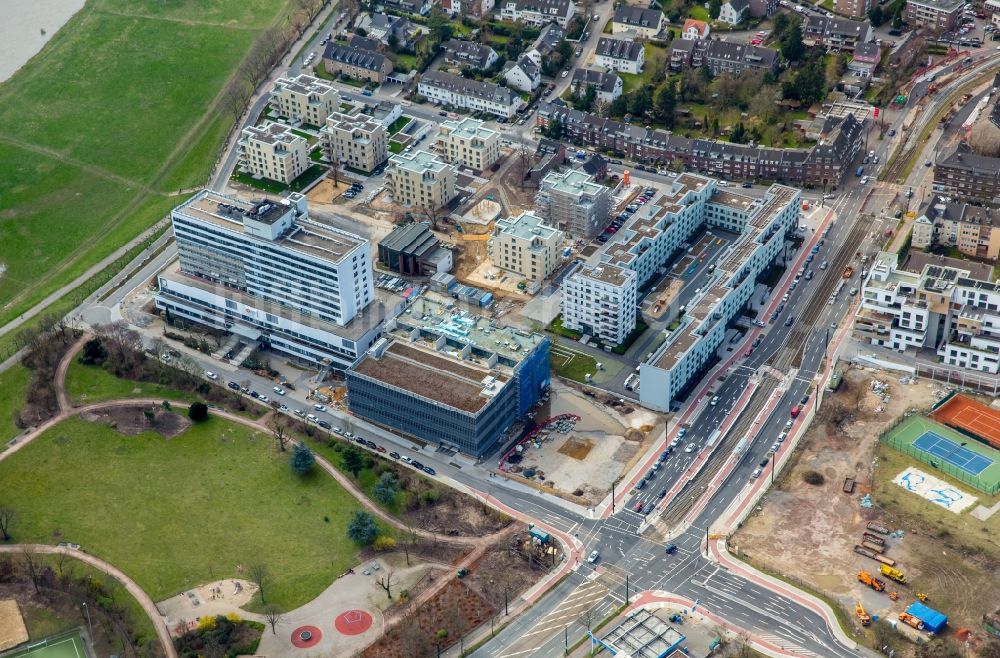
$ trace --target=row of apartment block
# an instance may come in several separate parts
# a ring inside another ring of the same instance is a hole
[[[606,152],[614,152],[636,162],[652,162],[682,170],[703,172],[707,175],[734,180],[775,180],[798,185],[835,188],[853,168],[854,162],[864,143],[863,126],[851,113],[845,118],[828,120],[816,144],[808,149],[785,149],[736,144],[716,140],[692,139],[660,130],[647,129],[549,103],[542,103],[537,112],[535,125],[544,130],[552,119],[559,119],[568,140]]]
[[[913,228],[911,246],[917,249],[924,249],[936,246],[954,247],[967,256],[995,261],[1000,255],[1000,211],[991,208],[950,201],[943,198],[934,198],[916,219]]]
[[[877,256],[863,284],[861,303],[854,318],[854,334],[858,339],[902,352],[911,349],[931,349],[940,361],[949,365],[972,369],[994,374],[1000,372],[1000,284],[971,278],[969,271],[947,266],[926,264],[919,273],[901,269],[896,254],[883,252]]]
[[[584,325],[582,319],[597,309],[607,313],[606,319],[621,319],[624,325],[600,330],[602,338],[620,340],[634,328],[634,300],[630,293],[632,285],[639,289],[653,280],[660,268],[681,253],[693,234],[709,226],[741,233],[720,260],[709,282],[681,318],[681,326],[669,332],[666,341],[640,367],[640,400],[644,406],[665,412],[707,364],[724,339],[727,324],[740,315],[751,296],[757,280],[784,248],[785,239],[797,226],[801,191],[782,185],[771,185],[761,200],[720,190],[715,179],[685,173],[672,181],[669,191],[657,195],[632,216],[600,253],[600,274],[594,269],[577,272],[567,278],[567,288],[573,293],[563,297],[563,317],[571,317],[574,327]],[[635,278],[598,291],[591,281],[608,273],[619,275],[608,267],[635,272]],[[632,310],[618,307],[617,299],[632,300]]]

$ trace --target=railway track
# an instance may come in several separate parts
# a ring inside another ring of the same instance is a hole
[[[748,433],[755,418],[764,407],[779,382],[769,374],[765,374],[758,385],[736,423],[730,429],[713,450],[703,468],[689,483],[684,486],[660,517],[667,527],[671,527],[681,522],[705,492],[708,486],[728,459],[739,441]],[[645,532],[655,532],[654,526],[650,526]]]
[[[829,261],[827,270],[823,271],[819,281],[819,287],[811,294],[809,302],[802,313],[796,320],[791,331],[782,347],[774,353],[768,361],[768,365],[785,372],[791,367],[800,367],[806,339],[814,327],[826,304],[824,300],[828,298],[842,279],[842,271],[854,258],[873,220],[871,216],[864,215],[854,222],[845,239]]]

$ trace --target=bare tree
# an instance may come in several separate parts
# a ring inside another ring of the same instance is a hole
[[[40,593],[39,582],[43,565],[41,558],[30,549],[25,549],[22,553],[22,565],[25,572],[31,580],[36,593]]]
[[[142,339],[140,334],[123,321],[116,321],[97,328],[97,333],[108,353],[116,373],[120,375],[129,375],[134,374],[136,367],[143,359]]]
[[[287,448],[290,438],[286,433],[286,426],[280,415],[275,415],[271,422],[273,437],[280,452],[285,452]]]
[[[594,115],[600,118],[605,118],[608,116],[610,109],[610,104],[604,99],[597,97],[594,102],[593,111]]]
[[[266,603],[265,596],[265,585],[269,583],[270,574],[266,565],[262,563],[254,563],[249,568],[247,573],[252,582],[256,584],[259,590],[261,598],[261,603]]]
[[[382,576],[378,578],[377,583],[386,593],[388,599],[392,600],[392,588],[398,584],[398,581],[393,570],[386,568]]]
[[[12,537],[10,533],[10,529],[17,517],[16,509],[14,507],[7,505],[0,505],[0,537],[4,541],[9,541]]]
[[[277,606],[273,604],[270,604],[265,607],[264,614],[265,620],[272,630],[272,634],[276,634],[276,625],[282,621],[283,617],[281,609]]]
[[[432,230],[437,231],[438,229],[438,222],[440,218],[439,210],[432,205],[422,205],[420,208],[421,212],[427,217],[431,224]]]

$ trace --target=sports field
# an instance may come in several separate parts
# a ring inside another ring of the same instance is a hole
[[[22,648],[3,655],[4,658],[87,658],[88,654],[81,636],[77,630],[63,634],[37,642],[31,643]]]
[[[990,495],[1000,492],[1000,452],[978,442],[950,428],[917,414],[905,419],[882,436],[882,442]]]
[[[957,394],[947,399],[929,414],[935,420],[967,432],[984,440],[995,448],[1000,448],[1000,412],[986,405],[960,394]]]

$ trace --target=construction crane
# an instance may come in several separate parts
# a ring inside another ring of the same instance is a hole
[[[906,584],[906,579],[903,572],[884,564],[880,568],[881,574],[889,578],[902,584]]]
[[[862,626],[865,627],[869,626],[871,622],[871,618],[864,608],[860,602],[856,602],[856,614]]]

